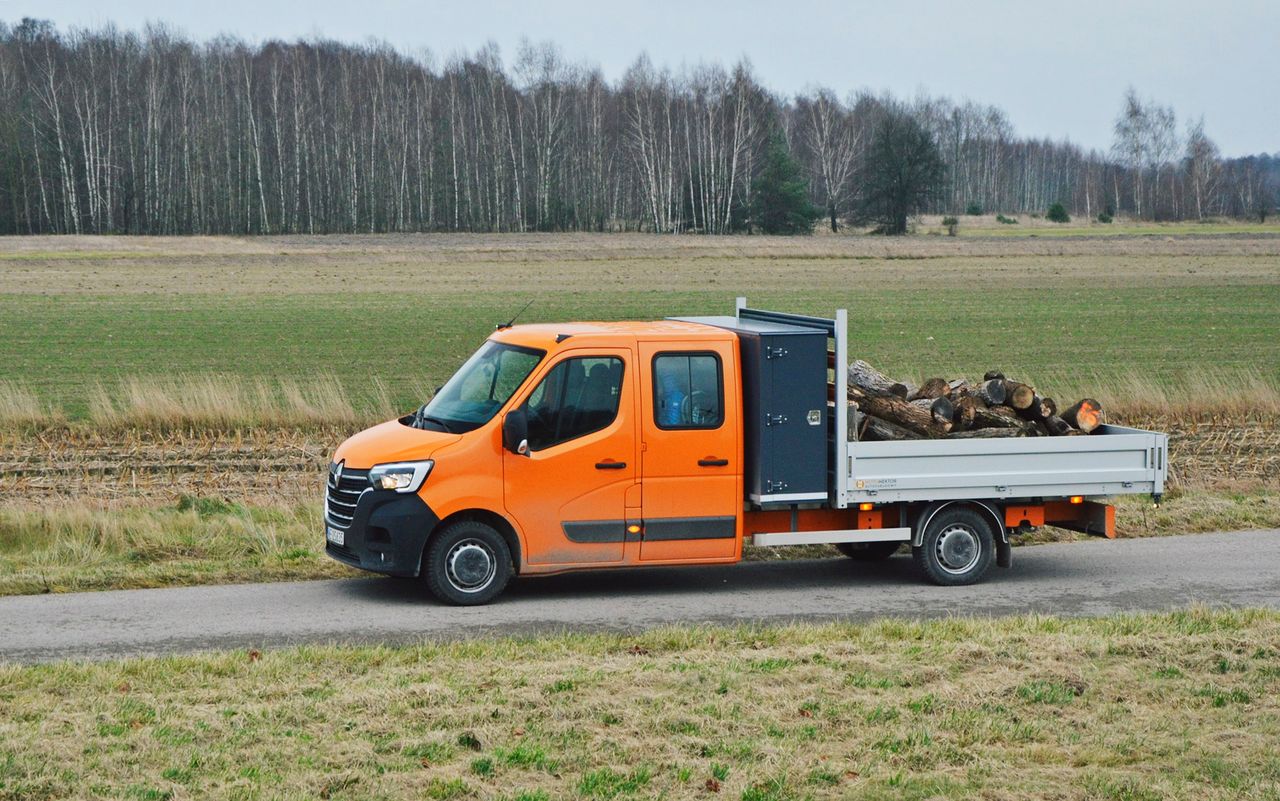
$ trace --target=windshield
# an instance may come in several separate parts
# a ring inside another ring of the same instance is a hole
[[[487,341],[465,363],[417,415],[423,424],[455,433],[461,433],[475,429],[490,420],[526,379],[545,355],[545,351]]]

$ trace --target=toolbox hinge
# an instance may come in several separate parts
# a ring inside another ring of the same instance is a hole
[[[765,414],[765,420],[766,426],[784,425],[788,419],[784,414]]]

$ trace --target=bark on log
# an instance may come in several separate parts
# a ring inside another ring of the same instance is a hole
[[[992,407],[988,408],[974,408],[973,428],[1024,428],[1026,423],[1017,417],[1018,416],[1006,407]]]
[[[895,395],[905,399],[910,393],[910,387],[903,383],[893,381],[865,361],[859,359],[853,361],[848,367],[848,382],[850,387],[857,387],[872,393],[882,393]]]
[[[929,411],[935,420],[941,423],[952,423],[954,416],[954,406],[948,398],[938,398],[932,399],[922,398],[908,402],[915,407]]]
[[[961,378],[949,382],[949,396],[953,398],[971,393],[974,389],[967,379]]]
[[[891,441],[918,440],[923,438],[920,434],[890,422],[867,414],[862,421],[862,426],[858,435],[860,441]]]
[[[1030,405],[1022,409],[1018,409],[1018,414],[1025,419],[1036,421],[1042,421],[1052,416],[1056,411],[1056,406],[1051,399],[1046,399],[1039,396],[1035,395]]]
[[[953,401],[954,412],[952,417],[953,431],[960,431],[972,429],[974,425],[975,416],[979,401],[972,396],[966,395]]]
[[[908,399],[912,401],[923,399],[933,399],[943,397],[947,397],[950,393],[950,386],[946,379],[936,377],[927,379]]]
[[[1005,380],[1004,384],[1006,393],[1005,404],[1016,410],[1021,411],[1030,407],[1036,398],[1035,389],[1023,383]]]
[[[949,419],[944,423],[936,421],[930,409],[922,409],[894,395],[869,392],[857,386],[851,386],[850,391],[853,400],[857,402],[859,409],[867,415],[878,417],[906,428],[924,436],[940,436],[948,432],[952,425]]]
[[[953,431],[947,435],[947,439],[990,438],[998,438],[1021,437],[1026,436],[1025,431],[1021,428],[983,428],[966,431]]]
[[[985,381],[977,387],[974,394],[984,402],[987,406],[997,406],[1005,403],[1007,398],[1006,386],[1004,381],[999,379],[990,379]]]
[[[1089,398],[1084,398],[1064,411],[1060,415],[1068,424],[1085,433],[1090,433],[1102,424],[1104,418],[1101,404],[1096,400]]]
[[[1050,434],[1057,436],[1062,436],[1066,435],[1074,429],[1062,418],[1055,415],[1051,415],[1044,420],[1043,424],[1048,430]]]

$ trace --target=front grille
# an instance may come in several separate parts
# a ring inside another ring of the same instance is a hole
[[[333,469],[329,472],[326,490],[326,514],[330,524],[343,528],[347,527],[351,524],[359,497],[370,486],[368,480],[368,471],[348,468],[344,467],[340,478],[335,482]]]

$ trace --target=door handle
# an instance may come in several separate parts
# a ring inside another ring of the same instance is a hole
[[[704,467],[720,467],[727,466],[729,463],[728,459],[722,458],[704,458],[698,460],[698,465]]]
[[[595,463],[595,468],[600,470],[619,469],[625,469],[628,463],[615,461],[604,461]]]

